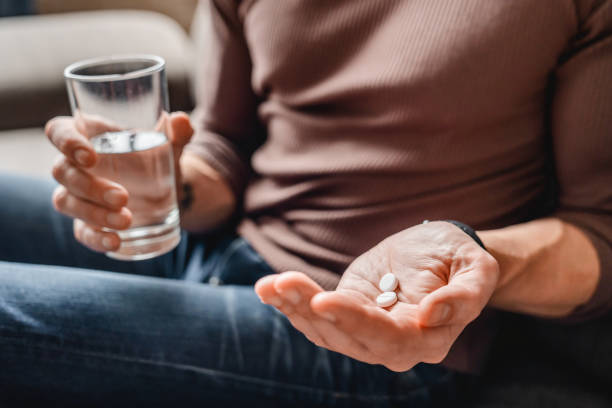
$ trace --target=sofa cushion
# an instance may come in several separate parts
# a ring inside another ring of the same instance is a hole
[[[170,93],[170,101],[173,109],[189,110],[192,106],[188,80],[192,62],[192,47],[188,36],[176,22],[168,17],[157,13],[144,11],[96,11],[64,14],[5,18],[0,25],[0,53],[2,60],[0,85],[0,129],[36,126],[42,125],[52,116],[70,113],[62,70],[69,64],[78,60],[105,55],[130,53],[153,54],[159,55],[166,59]]]

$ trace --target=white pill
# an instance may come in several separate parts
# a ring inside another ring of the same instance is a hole
[[[394,274],[390,273],[386,273],[380,280],[379,283],[379,287],[381,291],[386,292],[391,292],[395,290],[397,288],[398,284],[398,280]]]
[[[397,302],[397,294],[394,292],[385,292],[381,294],[376,298],[377,305],[381,307],[387,307],[391,306]]]

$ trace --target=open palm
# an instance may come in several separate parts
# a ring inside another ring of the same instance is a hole
[[[335,291],[326,291],[304,274],[297,272],[287,272],[262,278],[256,285],[256,290],[263,302],[275,306],[290,319],[291,323],[317,345],[372,364],[382,364],[395,371],[406,371],[419,362],[437,363],[444,358],[454,341],[468,323],[477,317],[491,296],[499,275],[496,261],[461,230],[449,223],[437,222],[410,228],[388,238],[358,258],[348,267]],[[385,309],[377,306],[375,299],[381,292],[378,286],[380,278],[391,271],[399,280],[397,304]]]

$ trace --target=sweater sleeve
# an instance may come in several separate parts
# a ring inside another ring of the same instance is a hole
[[[597,252],[600,265],[600,279],[594,295],[587,303],[578,307],[567,319],[571,321],[580,321],[594,318],[612,309],[612,0],[591,0],[577,3],[579,31],[570,49],[562,58],[555,76],[555,91],[551,107],[551,131],[558,186],[558,206],[555,216],[578,227],[588,236]]]
[[[195,132],[191,142],[186,146],[186,151],[198,156],[215,169],[227,180],[237,198],[241,196],[250,173],[250,157],[261,140],[261,126],[257,117],[258,98],[253,91],[250,82],[252,65],[235,0],[214,0],[200,2],[196,16],[197,26],[194,32],[195,42],[198,49],[195,76],[197,106],[192,116]]]

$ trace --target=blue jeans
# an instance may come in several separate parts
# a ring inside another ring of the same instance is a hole
[[[22,15],[32,14],[34,11],[33,0],[0,0],[0,17],[9,17],[13,16]]]
[[[245,240],[230,234],[223,237],[199,237],[184,235],[181,244],[172,252],[156,259],[138,262],[121,262],[93,252],[78,244],[73,237],[71,220],[55,212],[49,202],[54,183],[13,176],[0,175],[0,392],[0,405],[19,406],[32,402],[63,406],[222,406],[267,407],[284,406],[385,407],[389,406],[428,407],[454,398],[456,374],[439,366],[422,364],[407,372],[394,373],[381,366],[369,365],[315,346],[291,326],[287,319],[273,308],[260,303],[251,286],[259,278],[273,271]]]

